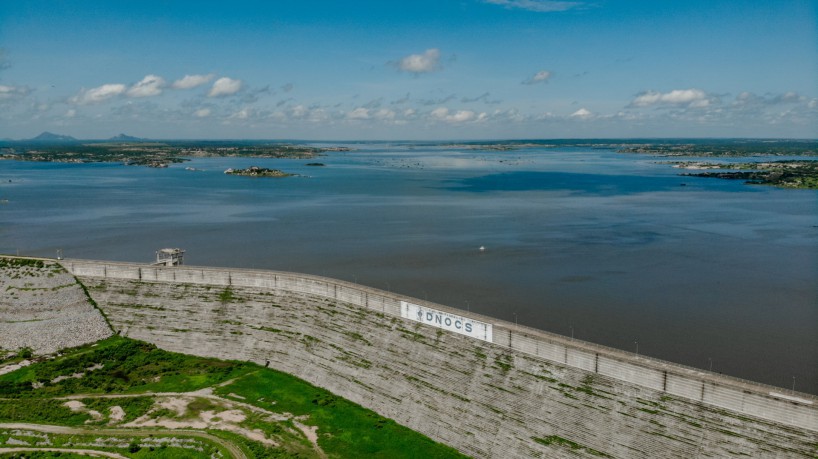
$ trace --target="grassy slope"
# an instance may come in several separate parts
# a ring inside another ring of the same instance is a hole
[[[97,343],[69,350],[62,357],[38,363],[0,377],[0,422],[24,422],[80,426],[89,418],[87,414],[72,412],[62,405],[62,401],[49,398],[77,394],[94,394],[164,392],[189,392],[233,380],[230,384],[215,390],[220,395],[234,394],[244,397],[244,401],[268,410],[309,416],[301,422],[318,427],[319,444],[330,457],[425,457],[463,457],[455,451],[377,414],[292,376],[253,364],[196,357],[163,351],[150,344],[119,337],[113,337]],[[126,400],[119,399],[115,404],[124,405],[130,419],[147,411],[151,405],[145,397]],[[245,448],[260,456],[287,456],[288,448],[265,448],[245,440]],[[115,403],[111,401],[97,399],[89,402],[95,410]],[[60,376],[69,376],[76,373],[86,373],[82,378],[70,378],[54,383],[49,382]],[[96,364],[104,364],[103,368],[85,371]],[[32,385],[35,381],[45,385],[35,390]],[[268,426],[258,425],[263,430],[267,431]]]

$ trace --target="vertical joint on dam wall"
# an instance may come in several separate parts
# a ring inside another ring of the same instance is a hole
[[[148,282],[167,282],[228,287],[242,287],[285,291],[310,294],[350,304],[390,316],[401,318],[401,301],[408,301],[450,314],[492,324],[495,331],[488,342],[499,348],[507,349],[550,362],[556,363],[670,395],[770,421],[818,432],[818,398],[808,395],[725,376],[560,336],[492,318],[343,281],[293,273],[251,270],[206,268],[185,266],[164,267],[133,264],[76,260],[62,260],[63,266],[76,277],[104,278]]]

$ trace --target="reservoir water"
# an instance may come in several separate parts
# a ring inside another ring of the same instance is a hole
[[[415,144],[354,144],[352,152],[333,152],[316,160],[229,158],[201,158],[162,169],[106,164],[73,164],[0,161],[0,253],[54,257],[61,248],[65,257],[150,262],[159,247],[186,248],[186,264],[284,270],[324,275],[429,300],[601,344],[697,367],[818,395],[818,191],[777,189],[723,180],[681,176],[662,158],[589,148],[529,148],[511,151],[480,151]],[[224,169],[253,166],[281,169],[301,176],[276,179],[224,175]],[[306,166],[319,160],[325,167]]]

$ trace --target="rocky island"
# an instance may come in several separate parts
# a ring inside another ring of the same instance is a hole
[[[244,169],[237,169],[229,168],[224,171],[225,174],[230,175],[235,175],[253,177],[273,177],[277,178],[294,176],[294,174],[287,173],[280,170],[264,168],[256,166],[251,166],[250,168]]]

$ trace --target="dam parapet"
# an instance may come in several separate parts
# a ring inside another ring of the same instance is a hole
[[[120,331],[171,350],[267,363],[334,391],[410,427],[475,456],[523,457],[564,450],[591,457],[599,453],[613,457],[687,457],[749,437],[766,447],[783,441],[792,454],[778,457],[802,457],[811,454],[807,445],[818,444],[818,397],[717,374],[558,335],[442,305],[339,280],[286,272],[183,266],[171,267],[68,259],[61,262],[67,270],[89,285],[90,293]],[[739,432],[716,434],[717,426],[726,423]],[[627,433],[615,433],[614,425],[631,424]],[[234,292],[245,302],[228,301]],[[268,303],[265,295],[279,295]],[[668,424],[683,421],[677,429]]]

